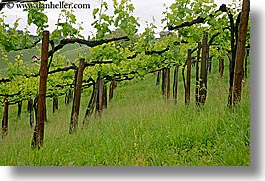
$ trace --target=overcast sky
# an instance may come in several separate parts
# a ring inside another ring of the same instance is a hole
[[[151,22],[153,21],[153,17],[156,19],[155,23],[158,27],[159,32],[162,28],[160,21],[163,17],[162,13],[165,9],[164,4],[168,6],[176,0],[131,0],[135,7],[135,17],[139,17],[141,25],[140,32],[145,28],[146,21]],[[83,22],[84,31],[81,32],[86,38],[94,29],[90,26],[93,21],[92,14],[93,9],[100,6],[99,0],[66,0],[66,2],[83,3],[89,3],[91,7],[88,9],[80,9],[75,11],[75,14],[77,17],[78,22]],[[3,8],[3,12],[7,15],[6,22],[13,24],[14,20],[21,17],[20,24],[20,29],[24,29],[25,27],[27,16],[25,12],[21,9],[13,8],[14,9]],[[60,9],[46,9],[47,14],[49,18],[49,24],[51,32],[55,27],[55,23],[57,22],[58,16],[60,12]],[[231,3],[232,0],[214,0],[219,5],[224,3],[226,4]],[[31,26],[29,31],[35,32],[35,27]],[[62,0],[53,0],[52,3],[57,3]],[[105,0],[111,5],[112,0]],[[48,0],[44,3],[48,3],[52,0]]]

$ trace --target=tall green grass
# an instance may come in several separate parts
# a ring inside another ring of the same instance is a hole
[[[194,83],[192,79],[191,105],[185,105],[183,87],[180,76],[178,104],[174,104],[172,99],[165,101],[161,94],[160,86],[155,85],[155,75],[148,75],[142,80],[136,80],[120,83],[114,92],[114,98],[103,112],[101,117],[93,115],[87,125],[83,126],[82,121],[86,107],[90,97],[89,90],[82,95],[81,107],[79,119],[79,130],[74,134],[68,134],[71,109],[71,105],[65,106],[61,97],[59,104],[59,111],[53,114],[50,99],[48,99],[48,121],[45,125],[45,134],[44,145],[41,150],[32,150],[30,146],[33,134],[33,130],[29,126],[29,117],[26,111],[26,102],[24,102],[22,118],[18,120],[16,114],[16,106],[10,106],[9,129],[8,136],[0,141],[0,165],[37,166],[41,165],[68,166],[97,166],[101,165],[114,166],[250,166],[250,103],[249,80],[244,83],[242,100],[233,111],[227,107],[228,84],[225,77],[221,80],[217,73],[213,72],[208,79],[208,93],[205,107],[200,110],[195,106]]]

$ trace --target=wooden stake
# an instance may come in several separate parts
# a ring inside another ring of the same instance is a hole
[[[224,59],[223,58],[219,60],[219,72],[221,79],[223,77],[224,67]]]
[[[77,131],[78,125],[78,120],[80,105],[81,95],[82,85],[83,77],[83,73],[85,66],[84,59],[80,59],[79,66],[77,74],[76,86],[75,89],[73,105],[72,109],[70,125],[69,133],[71,134]]]
[[[185,95],[185,103],[188,104],[190,103],[190,87],[191,71],[191,49],[188,49],[188,53],[187,66],[187,78],[186,82],[187,82],[186,86]]]
[[[8,96],[5,96],[4,103],[4,113],[2,123],[2,138],[6,137],[8,133]]]
[[[109,92],[109,103],[113,98],[115,85],[115,80],[111,80]]]
[[[98,85],[98,92],[97,103],[96,110],[99,115],[100,117],[103,109],[103,94],[104,84],[104,80],[100,77],[100,73],[99,72]]]
[[[170,68],[166,68],[166,99],[169,99],[170,97]]]
[[[44,128],[46,100],[46,92],[48,73],[47,67],[48,65],[48,58],[49,38],[49,31],[43,31],[42,49],[41,56],[40,76],[39,96],[38,100],[38,104],[37,117],[32,144],[32,147],[36,147],[39,149],[43,146],[44,134]]]
[[[178,89],[178,79],[179,65],[176,65],[174,73],[174,77],[173,90],[173,98],[175,103],[177,103],[177,99]]]
[[[207,32],[204,36],[202,44],[202,54],[201,67],[200,80],[199,97],[200,105],[204,105],[206,100],[207,92],[206,75],[207,77],[207,51],[208,35]]]
[[[198,43],[197,59],[196,64],[196,84],[195,95],[196,105],[198,106],[200,105],[199,100],[199,89],[200,85],[199,74],[199,66],[200,58],[201,54],[200,56],[201,47],[201,43]]]
[[[246,38],[248,27],[248,23],[250,7],[250,0],[243,0],[241,17],[240,18],[240,24],[239,35],[237,44],[237,48],[235,62],[235,67],[233,85],[232,104],[234,105],[239,101],[241,100],[242,78],[243,80],[243,67],[245,55],[245,50]]]

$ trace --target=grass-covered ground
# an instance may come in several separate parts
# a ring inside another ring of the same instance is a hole
[[[114,92],[114,98],[110,103],[100,119],[94,117],[86,127],[81,124],[90,96],[89,91],[85,92],[82,97],[78,131],[74,134],[68,134],[71,109],[71,105],[65,106],[62,97],[59,103],[59,111],[53,114],[51,100],[48,98],[48,122],[45,126],[45,134],[44,145],[41,150],[32,150],[30,146],[33,132],[29,125],[29,116],[26,110],[26,102],[24,102],[22,118],[18,121],[16,105],[10,107],[8,136],[4,139],[0,139],[0,165],[37,166],[41,165],[70,166],[96,165],[125,166],[250,166],[250,83],[248,79],[243,86],[242,102],[233,111],[227,108],[228,84],[228,74],[226,69],[225,77],[221,79],[216,71],[208,76],[208,93],[206,103],[202,110],[198,110],[194,101],[195,84],[193,76],[191,94],[191,104],[187,106],[184,102],[183,84],[180,76],[178,100],[177,106],[171,100],[165,101],[161,95],[160,86],[155,85],[156,76],[148,75],[142,80],[136,80],[120,83]],[[1,117],[4,111],[0,110]]]

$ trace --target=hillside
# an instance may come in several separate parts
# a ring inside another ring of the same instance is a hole
[[[87,47],[87,46],[75,44],[69,44],[71,45],[66,45],[59,53],[62,55],[66,56],[69,60],[73,61],[76,59],[78,59],[80,53],[84,54],[85,53],[90,49],[88,48]],[[31,62],[32,58],[32,56],[36,55],[40,55],[40,50],[37,48],[31,48],[33,49],[28,49],[20,51],[12,51],[7,53],[8,58],[9,62],[14,62],[17,55],[21,55],[21,60],[23,60],[25,62]],[[4,70],[8,67],[7,63],[2,60],[2,54],[0,49],[0,73],[6,71]]]
[[[26,110],[27,106],[23,101],[23,113],[21,119],[17,119],[17,105],[10,106],[9,130],[7,138],[0,140],[0,165],[12,165],[25,166],[44,165],[77,166],[104,165],[143,166],[147,165],[156,166],[250,166],[250,82],[246,79],[243,88],[242,102],[233,111],[226,107],[228,89],[227,74],[224,78],[220,78],[217,71],[216,65],[212,74],[209,75],[209,84],[206,105],[200,111],[195,105],[194,96],[195,88],[194,75],[192,79],[191,105],[184,105],[183,79],[179,76],[179,89],[178,102],[176,106],[171,99],[166,101],[162,98],[160,87],[155,85],[156,77],[152,74],[147,75],[143,80],[126,81],[119,84],[114,93],[114,98],[103,112],[102,117],[93,115],[88,125],[83,126],[82,121],[90,96],[90,90],[84,91],[82,95],[81,108],[79,119],[79,129],[77,133],[72,135],[68,134],[71,106],[64,105],[64,96],[59,101],[59,111],[52,114],[52,101],[48,98],[48,122],[45,126],[45,134],[44,147],[40,150],[32,150],[30,146],[33,132],[29,125],[29,116]]]

